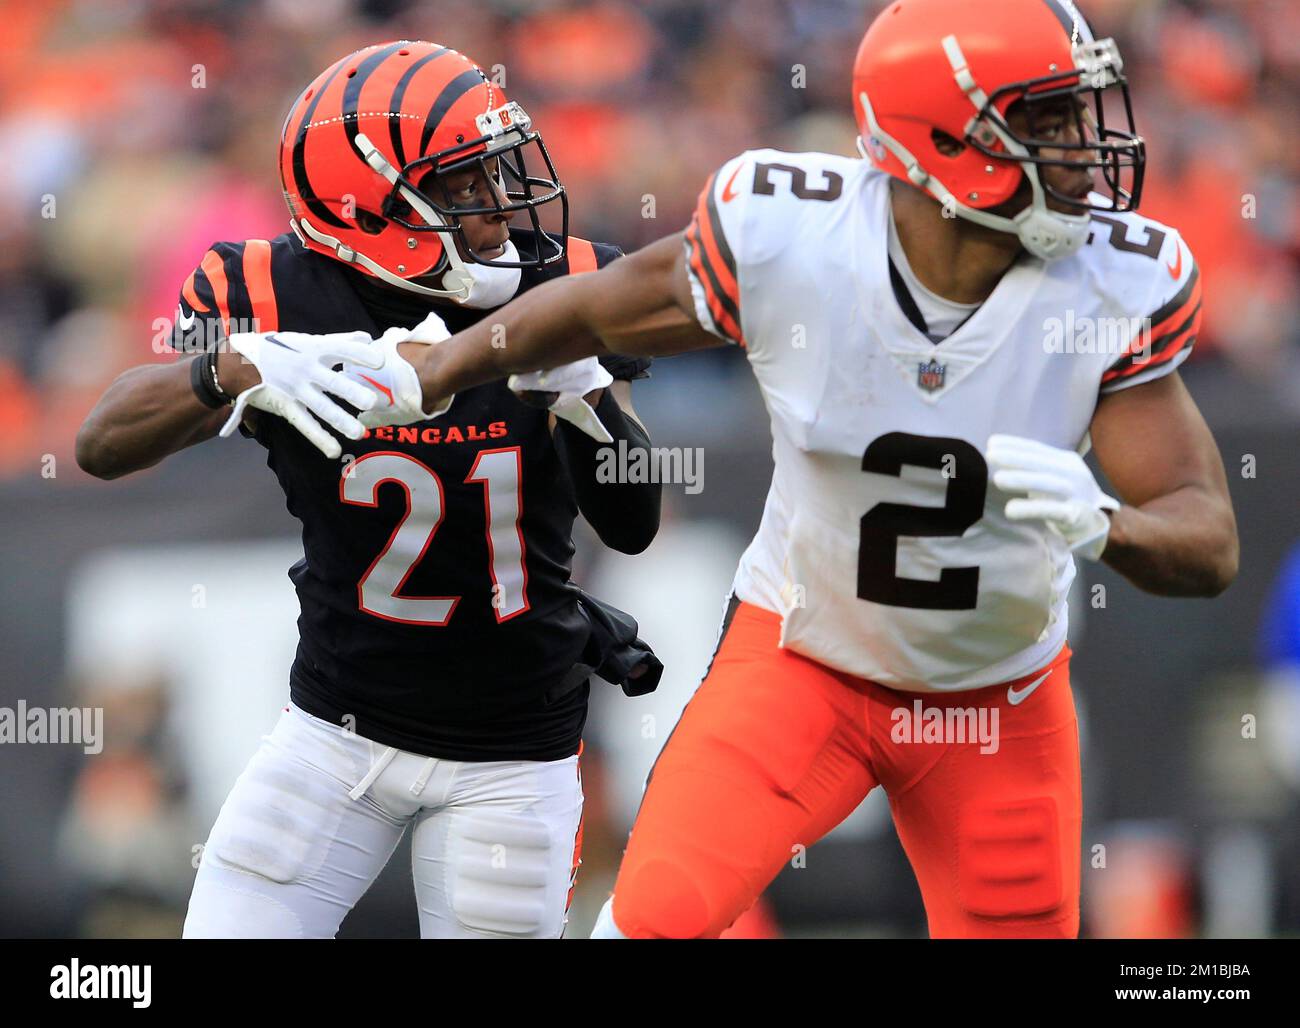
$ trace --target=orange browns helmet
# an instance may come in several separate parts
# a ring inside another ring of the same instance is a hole
[[[568,224],[568,200],[542,141],[526,114],[469,59],[452,49],[425,41],[401,41],[366,47],[340,59],[322,72],[295,101],[284,123],[280,145],[280,173],[293,228],[307,248],[338,258],[397,287],[474,306],[495,306],[512,296],[523,267],[543,266],[562,259]],[[490,259],[471,250],[460,223],[461,216],[527,211],[537,243],[535,256],[524,260],[509,242],[504,253]],[[449,174],[478,168],[494,186],[492,197],[471,207],[454,201],[442,181]],[[559,235],[543,230],[537,211],[548,203],[558,203],[563,223]],[[535,150],[534,169],[540,162],[542,175],[532,174],[525,158],[528,150]]]
[[[1091,210],[1119,212],[1137,209],[1145,165],[1145,145],[1135,128],[1121,57],[1113,39],[1097,39],[1072,0],[897,0],[877,17],[862,40],[854,66],[853,95],[861,152],[879,168],[921,188],[965,219],[1018,235],[1027,251],[1046,259],[1068,255],[1084,244]],[[1107,190],[1066,196],[1047,184],[1038,169],[1047,164],[1083,169],[1100,169]],[[1064,97],[1072,98],[1078,143],[1035,138],[1035,114]],[[1013,214],[991,210],[1011,199],[1027,178],[1032,193],[1028,206]],[[1029,135],[1019,136],[1009,125],[1007,111],[1018,102],[1025,107]],[[943,154],[934,139],[936,129],[967,145],[955,156]],[[1117,92],[1123,101],[1119,126],[1107,122],[1105,101]],[[1078,212],[1064,214],[1046,206],[1049,196]],[[1043,149],[1058,152],[1050,158],[1042,156]]]

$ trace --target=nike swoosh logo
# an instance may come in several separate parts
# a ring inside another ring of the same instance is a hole
[[[1177,257],[1175,263],[1165,265],[1172,278],[1176,280],[1180,278],[1182,269],[1183,257],[1181,246],[1177,246]]]
[[[278,339],[274,334],[266,334],[265,340],[286,349],[296,353],[300,351]]]
[[[393,406],[395,403],[392,392],[390,389],[379,382],[362,373],[357,372],[358,377],[373,386],[387,397],[389,406]]]
[[[196,314],[192,312],[187,315],[178,310],[178,316],[177,320],[180,331],[187,332],[194,326],[196,319]]]
[[[736,168],[724,186],[722,197],[722,202],[727,203],[734,199],[739,194],[732,189],[737,176],[744,166],[743,164]]]
[[[1007,696],[1008,702],[1012,705],[1018,705],[1024,701],[1030,694],[1050,676],[1052,672],[1049,671],[1021,690],[1017,690],[1013,687],[1008,688]]]

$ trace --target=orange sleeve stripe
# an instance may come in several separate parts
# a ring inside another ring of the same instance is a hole
[[[271,274],[271,254],[270,243],[265,240],[255,239],[246,241],[243,256],[243,273],[244,283],[248,294],[257,331],[262,332],[278,330],[278,312]]]
[[[209,309],[198,297],[195,288],[195,282],[196,271],[192,271],[184,283],[182,290],[182,295],[193,311],[207,313]]]
[[[690,245],[690,255],[689,264],[692,272],[702,288],[706,302],[715,324],[720,331],[730,332],[725,323],[726,314],[711,286],[709,276],[701,259],[703,249],[699,234],[697,222],[693,220],[687,232],[687,238]]]
[[[711,205],[712,191],[716,182],[716,172],[709,179],[701,193],[687,235],[691,250],[691,267],[704,292],[706,301],[718,329],[740,346],[745,346],[739,318],[739,289],[729,258],[729,252],[724,254],[714,233],[714,218],[716,214]]]
[[[1145,347],[1154,341],[1163,342],[1161,337],[1177,329],[1196,311],[1201,302],[1201,287],[1199,280],[1192,284],[1192,289],[1187,299],[1172,313],[1165,317],[1158,323],[1151,326],[1149,330],[1144,329],[1138,333],[1125,352],[1124,356],[1133,356],[1140,355]],[[1145,366],[1149,366],[1153,361],[1148,361]]]
[[[715,324],[720,331],[739,345],[745,347],[743,335],[737,322],[728,310],[713,285],[712,269],[706,266],[702,258],[704,251],[697,217],[692,222],[687,234],[691,250],[690,265],[703,290],[706,302]]]
[[[705,257],[716,272],[718,284],[734,305],[739,309],[739,289],[737,281],[728,262],[724,260],[715,238],[709,202],[715,176],[710,181],[700,198],[695,216],[705,248]]]
[[[711,289],[715,288],[720,294],[719,299],[738,312],[739,306],[738,290],[733,279],[729,282],[725,267],[719,259],[708,222],[699,222],[697,227],[700,246],[699,253],[701,262],[714,273],[713,277],[706,279],[706,288]]]
[[[569,274],[577,274],[597,270],[597,260],[593,245],[590,241],[576,237],[570,236],[567,242]]]
[[[1182,332],[1162,343],[1161,349],[1146,360],[1130,360],[1122,366],[1108,370],[1102,377],[1103,384],[1137,375],[1170,361],[1194,342],[1200,329],[1199,310]]]
[[[230,313],[228,303],[228,283],[222,257],[214,250],[209,250],[205,255],[200,266],[212,288],[215,301],[219,310],[225,332],[229,335],[230,327]]]

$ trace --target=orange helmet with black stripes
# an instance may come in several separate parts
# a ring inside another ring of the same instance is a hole
[[[1097,38],[1072,0],[894,0],[867,29],[854,63],[853,96],[861,153],[882,170],[925,191],[965,219],[1017,235],[1034,255],[1048,259],[1074,252],[1087,236],[1090,210],[1117,212],[1137,209],[1145,164],[1145,143],[1136,132],[1123,64],[1114,39]],[[1083,195],[1068,195],[1054,189],[1039,172],[1046,165],[1101,172],[1104,187]],[[1067,110],[1077,124],[1077,143],[1047,136],[1053,113]],[[1030,201],[1021,211],[997,210],[1028,182]],[[1025,112],[1026,133],[1016,133],[1007,114],[1014,107]],[[1118,118],[1105,102],[1117,95],[1120,101]],[[957,153],[945,147],[944,136],[963,144]]]
[[[280,173],[293,228],[307,248],[338,258],[397,287],[468,303],[478,282],[501,268],[518,277],[518,268],[546,265],[563,259],[568,217],[568,200],[547,152],[528,115],[466,57],[447,47],[421,41],[400,41],[362,48],[323,70],[294,103],[283,126],[280,147]],[[474,252],[464,234],[460,218],[494,213],[527,212],[537,243],[535,254],[526,260],[509,244],[505,254],[491,258]],[[490,201],[471,206],[454,202],[442,181],[447,175],[477,168],[496,188]],[[547,233],[539,220],[539,208],[557,203],[562,224],[558,234]]]

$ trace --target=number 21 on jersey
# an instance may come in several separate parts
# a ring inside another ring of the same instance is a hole
[[[398,594],[426,552],[445,515],[443,485],[437,474],[424,463],[403,453],[385,451],[365,455],[351,464],[340,481],[340,499],[345,503],[376,508],[380,486],[391,481],[405,489],[407,509],[386,544],[358,583],[358,601],[361,610],[382,619],[415,625],[446,626],[460,598],[456,596],[411,597]],[[529,609],[522,529],[521,453],[517,447],[480,451],[465,481],[483,484],[490,575],[493,586],[493,607],[498,624]]]

